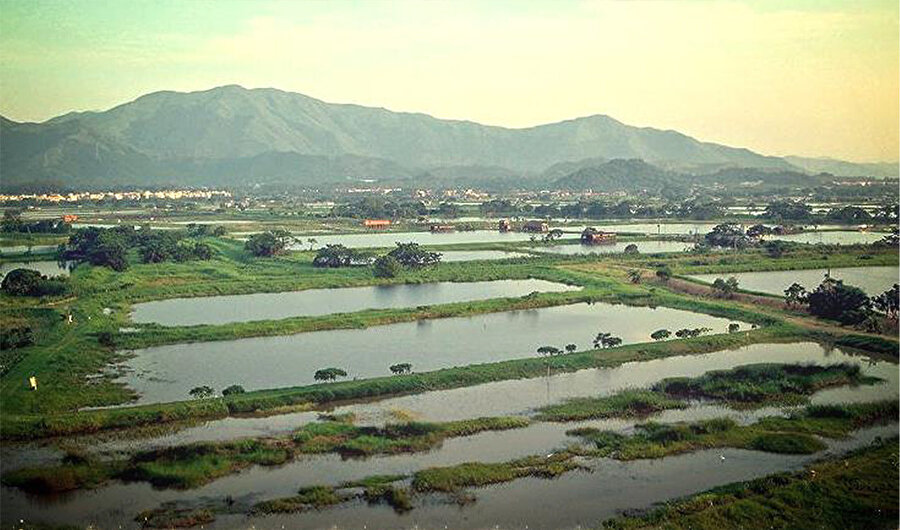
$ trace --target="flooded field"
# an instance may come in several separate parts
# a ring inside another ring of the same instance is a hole
[[[610,254],[623,253],[625,248],[631,244],[636,245],[639,253],[650,254],[654,253],[677,252],[683,252],[693,247],[693,243],[689,243],[678,241],[655,241],[648,241],[618,242],[614,244],[593,245],[571,244],[540,246],[532,247],[537,251],[571,255],[590,254]]]
[[[646,235],[702,235],[708,233],[717,224],[713,223],[654,223],[650,222],[617,224],[612,224],[600,221],[594,224],[589,224],[567,225],[558,227],[567,232],[577,232],[579,233],[589,226],[605,232],[624,233],[636,233]]]
[[[871,243],[882,240],[885,235],[885,233],[856,231],[818,231],[814,232],[807,232],[777,236],[770,236],[766,239],[780,240],[798,243],[836,245],[865,244]]]
[[[779,295],[783,295],[785,289],[795,282],[801,284],[810,292],[822,282],[826,273],[830,273],[831,277],[839,280],[843,280],[845,284],[859,287],[872,297],[892,288],[892,284],[899,283],[900,269],[894,266],[881,266],[879,267],[856,267],[848,268],[753,272],[710,274],[694,275],[689,277],[711,283],[717,278],[725,278],[733,276],[738,280],[741,289]]]
[[[298,234],[297,237],[304,239],[303,243],[296,244],[293,248],[298,249],[308,249],[309,245],[306,241],[310,236],[316,240],[314,247],[318,248],[330,244],[340,244],[350,248],[387,247],[393,247],[398,242],[406,243],[413,242],[423,245],[443,245],[467,243],[498,243],[528,241],[534,234],[519,232],[509,232],[503,233],[496,230],[475,230],[441,233],[423,232],[377,232],[330,235],[313,235]]]
[[[411,513],[397,516],[391,509],[359,502],[319,512],[250,518],[243,515],[220,515],[212,528],[255,527],[259,528],[322,527],[432,527],[438,523],[467,528],[484,528],[489,526],[553,528],[595,524],[623,509],[644,507],[668,498],[697,492],[717,485],[797,468],[822,455],[791,456],[732,449],[720,449],[645,461],[622,462],[606,459],[589,460],[590,472],[572,472],[554,480],[526,479],[474,490],[478,502],[464,507],[439,502],[441,498],[419,501]],[[573,441],[564,432],[579,425],[629,432],[637,420],[612,419],[563,424],[537,423],[524,429],[449,439],[429,452],[346,460],[336,455],[305,455],[288,465],[273,468],[255,467],[194,490],[157,490],[145,483],[129,484],[114,482],[95,491],[81,491],[57,497],[37,497],[3,487],[4,522],[23,516],[59,522],[118,526],[141,510],[153,508],[164,502],[199,503],[231,496],[236,511],[244,510],[256,501],[294,494],[299,487],[361,479],[369,475],[404,473],[425,467],[452,465],[468,461],[498,462],[533,454],[544,454]],[[625,388],[647,386],[665,377],[699,375],[707,371],[757,362],[859,363],[865,373],[887,379],[880,385],[826,390],[812,396],[815,403],[874,400],[897,395],[897,364],[824,348],[814,343],[760,344],[722,352],[629,363],[616,368],[588,370],[542,378],[502,382],[340,407],[334,412],[356,412],[363,422],[379,423],[390,417],[390,411],[401,410],[417,419],[444,420],[499,414],[528,414],[537,407],[571,397],[606,395]],[[150,440],[118,440],[100,445],[88,437],[79,442],[101,451],[286,432],[316,417],[314,412],[262,418],[229,418]],[[779,409],[732,410],[719,406],[703,405],[684,410],[667,411],[653,418],[663,422],[684,421],[725,416],[747,424],[764,415],[780,414]],[[862,430],[849,439],[829,442],[829,451],[838,452],[896,433],[896,425]],[[540,510],[520,507],[521,500],[549,511],[543,499],[571,501],[572,512],[547,518]],[[9,453],[3,452],[5,467],[9,467]]]
[[[473,250],[469,251],[463,250],[458,251],[441,251],[442,256],[441,261],[446,262],[456,262],[482,260],[497,260],[514,258],[529,257],[529,254],[490,250]]]
[[[358,311],[366,309],[403,308],[506,297],[518,297],[534,292],[556,292],[578,289],[572,286],[536,279],[459,283],[451,282],[374,286],[331,289],[313,289],[289,292],[171,299],[137,304],[133,306],[132,320],[137,323],[156,323],[168,326],[211,324],[280,319],[298,316],[311,316]]]
[[[415,372],[533,356],[537,347],[545,345],[563,346],[572,343],[580,349],[587,349],[598,332],[603,331],[621,337],[624,343],[647,342],[650,333],[661,328],[671,329],[708,327],[719,333],[724,332],[730,320],[674,309],[584,303],[565,306],[404,323],[361,329],[321,331],[287,336],[254,338],[229,341],[170,345],[138,350],[121,367],[128,371],[120,380],[141,393],[139,404],[185,399],[190,389],[199,385],[210,385],[216,390],[238,383],[248,390],[312,384],[314,371],[322,368],[338,367],[347,371],[350,378],[374,377],[390,374],[388,367],[397,362],[411,362]]]
[[[361,424],[381,425],[396,420],[398,412],[417,420],[441,422],[477,417],[526,414],[540,407],[560,402],[568,398],[610,395],[625,389],[648,387],[666,377],[696,377],[710,370],[723,370],[754,363],[805,363],[823,365],[846,362],[859,365],[864,374],[881,378],[884,382],[876,385],[828,389],[815,394],[812,399],[815,403],[861,402],[898,396],[898,368],[896,363],[833,349],[827,349],[816,343],[792,343],[788,344],[757,344],[730,350],[698,355],[676,356],[649,361],[625,363],[615,368],[590,369],[538,378],[503,381],[455,389],[435,391],[339,406],[329,412],[338,414],[353,413]],[[106,443],[91,435],[73,442],[94,448],[110,451],[151,448],[203,441],[217,441],[253,436],[268,436],[289,432],[298,426],[316,419],[320,412],[308,411],[265,417],[233,417],[208,421],[170,433],[126,440],[115,439]],[[719,406],[703,407],[721,413],[728,410]],[[697,419],[697,408],[693,408],[688,419]],[[688,414],[677,410],[666,414]]]
[[[10,246],[0,246],[0,255],[5,255],[22,254],[29,251],[35,254],[45,254],[55,252],[58,247],[57,245],[12,245]]]
[[[69,270],[67,262],[59,262],[51,260],[40,260],[42,261],[18,262],[8,262],[0,264],[0,282],[5,277],[8,272],[20,268],[25,269],[34,270],[45,276],[50,276],[69,275]]]

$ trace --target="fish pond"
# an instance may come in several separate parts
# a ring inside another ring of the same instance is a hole
[[[656,308],[621,305],[580,303],[572,305],[394,324],[360,329],[332,330],[273,337],[263,337],[226,341],[169,345],[138,350],[115,368],[124,372],[118,380],[139,392],[139,404],[187,399],[189,389],[206,384],[217,390],[236,383],[249,390],[303,385],[314,382],[313,375],[319,369],[335,367],[345,370],[351,379],[389,375],[389,366],[403,362],[411,363],[415,372],[534,356],[538,347],[549,345],[559,348],[572,343],[580,350],[588,349],[598,332],[607,332],[622,339],[625,344],[647,341],[654,330],[708,327],[719,333],[725,332],[730,320],[698,313],[661,307]]]
[[[329,289],[312,289],[300,291],[171,299],[135,304],[133,308],[132,319],[135,323],[155,323],[167,326],[181,326],[281,319],[299,316],[314,316],[374,309],[413,307],[507,297],[519,297],[534,292],[557,292],[579,289],[565,284],[535,279],[521,280],[502,280],[479,282],[448,282],[373,286]]]
[[[832,278],[843,280],[845,284],[858,287],[871,296],[875,296],[891,288],[898,280],[900,269],[895,266],[880,266],[876,267],[861,267],[826,269],[815,269],[780,271],[748,272],[692,275],[690,277],[710,284],[718,278],[734,277],[738,280],[740,288],[745,290],[779,295],[783,295],[785,289],[795,282],[803,286],[809,291],[814,290],[822,281],[828,272]]]

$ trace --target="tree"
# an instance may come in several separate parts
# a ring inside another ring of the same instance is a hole
[[[207,398],[213,396],[214,392],[213,388],[207,385],[203,385],[194,388],[189,391],[190,396],[196,399],[202,399]]]
[[[714,247],[741,249],[748,247],[751,242],[739,225],[724,223],[715,226],[705,237],[705,241],[709,246]]]
[[[658,341],[666,339],[671,336],[671,332],[666,329],[661,329],[653,332],[650,336],[654,341]]]
[[[39,291],[42,276],[39,272],[29,269],[18,268],[11,271],[5,276],[2,282],[2,290],[6,293],[13,296],[32,296]]]
[[[812,210],[810,206],[798,201],[775,201],[768,205],[764,211],[763,216],[771,219],[782,220],[804,220],[812,217]]]
[[[900,305],[900,285],[895,283],[892,288],[871,299],[875,308],[885,314],[890,320],[898,320],[898,305]]]
[[[785,302],[788,307],[799,307],[806,304],[808,301],[808,295],[806,289],[801,284],[794,282],[788,288],[784,290],[785,298],[784,296]]]
[[[372,263],[372,255],[368,253],[348,248],[339,244],[326,244],[326,246],[318,250],[313,262],[313,267],[326,268],[333,268],[357,266],[365,266]]]
[[[714,293],[718,296],[726,298],[731,298],[738,289],[738,280],[733,276],[725,280],[718,278],[713,282],[712,287]]]
[[[764,225],[760,224],[756,224],[747,229],[746,235],[751,238],[760,238],[763,236],[768,235],[772,233],[772,229]]]
[[[235,384],[227,387],[222,390],[222,395],[227,396],[241,394],[245,393],[245,389],[240,385]]]
[[[283,253],[287,247],[295,238],[286,230],[278,229],[251,235],[245,244],[245,249],[255,256],[260,257],[271,257]]]
[[[12,296],[53,296],[65,294],[68,289],[68,279],[64,277],[47,277],[34,270],[19,268],[11,271],[4,277],[0,288],[4,292]]]
[[[641,282],[642,276],[642,271],[638,269],[630,269],[627,273],[629,279],[631,283],[638,284]]]
[[[728,334],[729,333],[735,333],[739,331],[740,329],[740,324],[736,323],[729,323],[727,327]]]
[[[441,260],[441,253],[432,252],[421,249],[418,243],[411,242],[407,243],[396,242],[396,247],[387,254],[396,260],[403,266],[409,268],[420,268],[436,264]]]
[[[763,246],[768,256],[772,258],[779,258],[783,255],[787,245],[784,241],[776,240],[765,242]]]
[[[321,369],[316,371],[313,378],[317,381],[335,381],[339,377],[345,377],[348,375],[346,371],[338,368],[330,367],[332,368]]]
[[[400,363],[389,366],[391,372],[395,374],[399,374],[410,373],[412,368],[411,363]]]
[[[622,339],[605,332],[598,333],[593,342],[595,348],[599,348],[604,349],[618,346],[622,343]]]
[[[663,265],[656,269],[655,275],[663,282],[667,283],[671,277],[672,274],[671,271],[667,265]]]
[[[393,257],[389,255],[385,256],[382,256],[377,259],[374,264],[373,271],[374,276],[378,278],[393,278],[402,272],[402,265]]]
[[[824,281],[807,297],[809,309],[812,314],[823,318],[834,319],[846,324],[856,324],[864,320],[871,309],[872,301],[862,290],[856,287],[845,285],[842,281],[826,277]]]
[[[639,254],[639,250],[636,244],[632,243],[627,245],[624,249],[623,253],[627,255],[634,255]]]
[[[551,363],[550,358],[559,355],[563,352],[561,350],[555,347],[551,346],[542,346],[537,348],[537,353],[542,356],[546,358],[545,362],[547,367],[547,376],[549,377],[551,374]]]
[[[570,353],[574,353],[577,349],[577,345],[575,344],[567,344],[565,347],[566,352],[572,354]]]

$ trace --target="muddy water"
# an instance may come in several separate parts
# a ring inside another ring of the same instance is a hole
[[[374,309],[414,307],[507,297],[519,297],[534,292],[556,292],[579,289],[565,284],[535,279],[520,280],[502,280],[479,282],[445,282],[418,284],[387,285],[326,289],[311,289],[300,291],[170,299],[133,305],[132,320],[137,323],[156,323],[167,326],[212,325],[261,320],[273,320],[299,316],[317,316]]]
[[[136,350],[133,357],[122,364],[127,373],[119,379],[140,393],[139,404],[187,399],[190,388],[207,384],[218,391],[232,384],[239,384],[248,390],[294,386],[312,383],[315,370],[335,366],[346,370],[352,379],[389,375],[388,366],[398,362],[409,362],[417,372],[534,356],[537,347],[554,344],[558,349],[569,343],[586,350],[599,331],[610,332],[627,343],[646,342],[653,330],[708,327],[721,334],[731,321],[707,315],[666,308],[639,307],[598,303],[583,304],[395,324],[361,329],[321,331],[285,336],[173,345]]]

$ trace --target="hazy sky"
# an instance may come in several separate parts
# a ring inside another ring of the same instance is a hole
[[[41,121],[70,110],[102,110],[155,90],[198,90],[231,83],[301,92],[330,102],[349,102],[511,127],[522,127],[593,114],[608,114],[628,124],[676,129],[700,139],[747,147],[767,154],[827,156],[856,160],[898,160],[899,41],[898,1],[790,1],[715,2],[711,1],[383,2],[118,1],[0,0],[0,113],[17,121]]]

